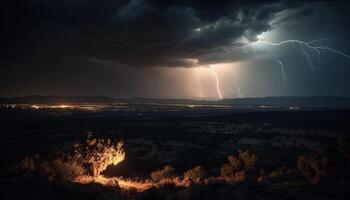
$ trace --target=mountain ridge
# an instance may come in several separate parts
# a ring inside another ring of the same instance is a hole
[[[233,99],[211,100],[178,99],[170,98],[145,98],[141,97],[129,98],[116,98],[105,96],[77,96],[55,95],[49,95],[45,96],[41,95],[30,95],[32,96],[12,97],[8,98],[0,97],[0,103],[3,104],[59,104],[64,103],[68,104],[81,103],[123,103],[146,104],[193,104],[218,105],[257,106],[265,105],[266,106],[350,106],[350,97],[324,95],[312,96],[296,96],[274,97],[260,97],[238,98]]]

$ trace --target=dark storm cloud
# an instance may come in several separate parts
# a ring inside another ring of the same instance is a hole
[[[8,0],[1,3],[0,62],[0,96],[6,96],[39,94],[104,95],[128,97],[136,96],[161,97],[192,97],[197,94],[196,87],[196,69],[184,69],[200,65],[205,66],[218,63],[239,61],[233,66],[240,74],[239,80],[243,95],[247,96],[286,95],[305,95],[326,94],[349,95],[349,60],[341,56],[322,51],[321,58],[311,55],[317,70],[310,70],[307,60],[300,50],[291,44],[276,48],[264,47],[259,52],[252,49],[247,52],[244,45],[256,40],[260,33],[267,31],[265,39],[271,42],[278,42],[289,39],[308,41],[320,38],[336,36],[335,39],[320,42],[319,45],[324,45],[349,54],[349,3],[337,1],[242,1],[184,0],[180,1],[156,0]],[[289,82],[281,84],[280,71],[276,58],[284,63]],[[213,80],[210,76],[206,76],[204,89],[209,91]],[[226,84],[222,79],[221,88],[225,90]],[[214,84],[213,91],[211,98],[216,96]]]
[[[12,59],[22,59],[26,62],[45,62],[49,65],[51,60],[71,58],[85,60],[93,58],[101,62],[114,63],[119,66],[150,67],[158,66],[163,67],[190,67],[199,64],[208,64],[223,61],[244,59],[245,55],[241,54],[228,55],[229,48],[238,47],[248,42],[254,41],[259,34],[270,29],[269,23],[277,13],[283,10],[302,7],[299,3],[290,4],[282,1],[187,1],[172,1],[138,0],[124,1],[106,0],[102,1],[92,0],[35,0],[22,4],[14,5],[4,12],[8,14],[6,22],[8,32],[2,38],[4,45],[2,51],[3,60],[8,61]]]

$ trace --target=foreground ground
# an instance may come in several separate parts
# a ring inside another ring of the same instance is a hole
[[[40,109],[3,107],[0,111],[1,150],[3,159],[1,163],[2,186],[4,199],[214,199],[347,199],[350,187],[349,150],[350,110],[315,109],[268,109],[264,110],[223,108],[203,108],[155,106],[140,106],[118,110],[86,110],[65,108],[57,109],[50,108]],[[116,166],[109,166],[102,174],[106,177],[123,177],[146,180],[153,178],[151,172],[161,169],[166,165],[171,166],[172,170],[163,176],[187,178],[185,172],[200,165],[202,173],[198,180],[192,180],[189,184],[177,186],[171,183],[163,184],[140,191],[91,183],[85,184],[48,178],[45,173],[36,170],[20,169],[16,168],[26,158],[48,159],[59,152],[73,152],[74,144],[85,139],[88,133],[96,138],[109,139],[116,142],[124,140],[126,158]],[[256,157],[253,164],[249,165],[239,152],[248,152]],[[234,164],[229,155],[233,156],[243,161],[240,167],[229,173]],[[229,181],[237,171],[246,173],[242,180]]]

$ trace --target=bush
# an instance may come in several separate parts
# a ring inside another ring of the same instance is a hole
[[[226,182],[230,183],[234,183],[234,184],[243,182],[243,180],[244,182],[246,178],[246,174],[245,171],[238,171],[229,176],[223,177],[226,181]]]
[[[51,161],[45,162],[40,167],[44,174],[46,174],[49,180],[71,181],[73,181],[79,176],[81,176],[85,174],[85,170],[78,162],[73,159],[69,157],[60,157]]]
[[[248,150],[244,151],[243,150],[239,150],[238,153],[238,157],[233,155],[229,155],[228,158],[229,163],[228,164],[224,164],[220,169],[220,175],[224,177],[227,176],[231,176],[235,175],[236,172],[242,171],[242,167],[243,168],[246,170],[253,169],[255,166],[257,158],[255,154],[250,153]]]
[[[298,157],[297,162],[297,168],[301,175],[303,176],[309,180],[311,184],[317,184],[320,182],[321,178],[327,175],[328,167],[328,157],[316,154],[315,154],[311,155],[303,155]]]
[[[40,174],[46,176],[48,180],[53,181],[73,181],[79,176],[84,175],[85,169],[71,156],[69,154],[59,153],[57,157],[53,158],[54,159],[40,160],[38,155],[32,158],[27,157],[20,161],[19,163],[12,168],[17,172],[24,172],[29,171]]]
[[[243,161],[236,157],[237,156],[230,155],[229,157],[228,155],[228,160],[230,165],[232,166],[235,171],[237,171],[241,169],[243,165]]]
[[[199,183],[203,181],[205,177],[205,172],[202,166],[196,166],[196,167],[192,169],[185,172],[184,174],[184,178],[187,178],[196,183]]]
[[[174,169],[173,167],[169,165],[165,165],[163,169],[158,170],[151,173],[151,178],[154,182],[158,182],[164,179],[169,178],[173,175],[172,173]]]
[[[245,169],[249,170],[250,169],[254,169],[256,164],[257,159],[256,155],[251,153],[250,151],[246,150],[247,151],[239,150],[239,157],[244,163],[244,165]]]
[[[220,169],[220,175],[224,177],[233,175],[235,171],[233,167],[229,164],[224,164]]]
[[[89,135],[85,142],[74,146],[74,153],[65,153],[59,152],[54,157],[44,160],[40,160],[38,155],[33,158],[25,158],[17,165],[13,169],[20,171],[35,171],[46,175],[49,180],[74,181],[79,176],[91,174],[96,177],[110,165],[115,165],[124,160],[125,156],[125,153],[122,142],[112,144],[110,140],[98,139],[94,139]]]
[[[105,140],[106,139],[98,139],[92,138],[89,133],[88,137],[84,143],[75,145],[74,154],[75,159],[79,162],[83,164],[84,166],[87,165],[91,167],[92,175],[97,178],[109,165],[116,165],[121,162],[125,159],[125,152],[123,148],[123,142],[116,143],[112,143],[109,139]]]

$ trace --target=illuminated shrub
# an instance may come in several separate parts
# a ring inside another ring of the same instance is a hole
[[[233,170],[237,171],[241,169],[243,165],[243,161],[236,157],[236,156],[231,155],[229,156],[228,157],[229,164],[233,167]]]
[[[233,173],[233,174],[229,176],[223,177],[226,182],[236,184],[236,183],[240,183],[244,181],[246,179],[246,175],[245,171],[241,170],[243,171],[238,171]]]
[[[199,183],[203,181],[205,177],[205,172],[202,166],[196,166],[196,167],[192,169],[185,172],[184,174],[184,178],[187,178],[196,183]]]
[[[236,172],[234,176],[236,184],[237,183],[243,182],[246,178],[246,174],[245,171],[240,171]]]
[[[75,158],[67,154],[60,153],[58,156],[53,159],[43,160],[39,160],[39,155],[32,158],[27,157],[20,161],[19,163],[12,168],[17,172],[30,171],[37,172],[46,176],[51,181],[55,180],[64,181],[72,181],[79,176],[84,175],[85,171],[81,164],[76,161]]]
[[[81,162],[83,165],[87,165],[91,167],[92,175],[95,177],[99,176],[101,172],[105,170],[109,165],[116,165],[125,159],[125,152],[123,148],[123,143],[121,142],[114,144],[110,140],[98,139],[92,139],[90,134],[85,142],[86,143],[75,145],[74,155],[77,161]]]
[[[223,165],[220,169],[220,175],[221,179],[222,179],[229,183],[239,183],[244,181],[246,177],[246,174],[244,170],[242,170],[243,165],[244,161],[237,157],[232,155],[231,154],[228,158],[229,163]]]
[[[314,155],[303,155],[298,157],[297,162],[297,168],[301,175],[308,179],[312,184],[318,184],[320,181],[322,177],[326,176],[328,168],[328,157],[317,154],[312,154]]]
[[[110,140],[96,139],[92,139],[90,134],[84,144],[76,144],[73,153],[59,153],[51,159],[43,160],[39,160],[38,156],[31,158],[24,158],[15,168],[22,171],[25,170],[37,171],[46,175],[51,180],[71,181],[75,181],[77,177],[85,176],[89,174],[89,172],[95,177],[100,176],[100,173],[106,169],[110,165],[115,165],[124,160],[125,154],[123,147],[123,143],[112,144]]]
[[[224,164],[220,169],[220,174],[222,177],[235,176],[236,174],[236,172],[242,171],[243,167],[246,170],[253,169],[255,166],[257,158],[256,155],[251,153],[247,150],[248,151],[239,150],[238,153],[238,157],[233,155],[229,155],[228,158],[228,164]]]
[[[51,180],[69,181],[73,181],[79,176],[81,176],[85,174],[85,169],[75,160],[68,156],[62,156],[51,161],[42,163],[40,167],[43,173],[46,174],[50,181]]]
[[[256,164],[257,159],[256,155],[251,153],[250,151],[246,150],[247,151],[239,150],[239,156],[238,156],[244,163],[244,165],[245,169],[249,170],[250,169],[254,169]]]
[[[163,169],[158,170],[151,173],[151,178],[154,182],[158,182],[164,179],[169,178],[174,174],[171,173],[175,170],[174,169],[173,167],[169,165],[165,165]]]
[[[220,169],[220,175],[224,177],[233,175],[235,171],[233,167],[229,164],[224,164]]]

